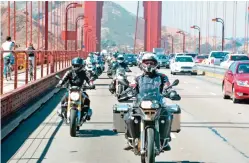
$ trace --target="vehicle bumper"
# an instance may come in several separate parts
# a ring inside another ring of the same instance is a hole
[[[236,85],[235,88],[235,95],[236,99],[249,99],[249,86],[247,87],[246,87],[242,86],[244,87]]]
[[[190,69],[177,68],[176,67],[175,72],[184,73],[197,73],[197,69],[192,68]]]

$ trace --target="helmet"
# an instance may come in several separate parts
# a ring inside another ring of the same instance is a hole
[[[84,65],[84,60],[79,57],[75,57],[77,58],[72,59],[72,67],[74,71],[79,71]]]
[[[93,53],[91,51],[88,55],[89,57],[93,57]]]
[[[156,58],[155,54],[151,53],[145,53],[142,58],[142,68],[145,72],[150,73],[151,73],[157,69],[158,63],[157,59]]]
[[[124,62],[124,56],[122,55],[118,55],[117,60],[117,62],[122,63]]]

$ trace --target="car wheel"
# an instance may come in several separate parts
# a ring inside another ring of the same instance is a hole
[[[223,99],[229,99],[231,97],[227,95],[226,95],[225,91],[225,87],[224,82],[222,88],[223,95]]]
[[[197,75],[197,73],[191,73],[191,75]]]
[[[236,99],[235,94],[235,90],[233,86],[232,91],[232,99],[233,103],[238,103],[239,101],[240,100]]]

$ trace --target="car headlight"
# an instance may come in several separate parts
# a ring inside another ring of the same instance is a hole
[[[70,95],[71,100],[75,101],[79,100],[80,94],[77,92],[71,92]]]
[[[249,86],[249,85],[248,81],[237,81],[237,85],[240,86]]]

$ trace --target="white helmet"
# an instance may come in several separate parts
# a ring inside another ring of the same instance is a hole
[[[156,70],[158,65],[158,62],[156,58],[155,54],[148,52],[144,54],[142,58],[142,68],[145,72],[149,73],[148,72],[150,73]]]
[[[124,61],[124,56],[122,55],[118,55],[117,60],[118,63],[123,63]]]

